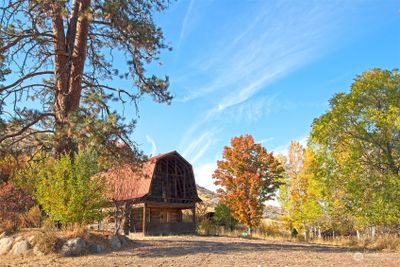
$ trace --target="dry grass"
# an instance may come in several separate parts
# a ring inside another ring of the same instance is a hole
[[[29,211],[21,215],[20,216],[20,227],[27,228],[40,228],[42,225],[42,214],[40,209],[39,206],[33,206],[33,207],[29,209]]]
[[[18,229],[19,223],[19,221],[16,217],[15,219],[9,218],[10,219],[3,220],[0,224],[0,233],[4,232],[9,233],[7,234],[13,233]]]
[[[55,252],[60,248],[62,241],[59,237],[57,230],[54,226],[54,224],[48,220],[45,220],[42,229],[34,234],[33,244],[38,247],[39,250],[45,254],[52,253],[50,252]]]
[[[395,236],[389,235],[379,236],[374,239],[367,237],[358,239],[355,237],[340,237],[333,239],[326,240],[318,239],[310,241],[310,243],[331,245],[348,247],[351,248],[356,248],[365,250],[378,251],[383,251],[381,250],[396,252],[400,252],[400,238]]]
[[[379,251],[383,250],[400,252],[400,237],[392,235],[385,235],[372,239],[367,237],[358,239],[355,237],[339,237],[327,239],[314,239],[308,242],[312,244],[322,244],[346,247],[366,250]],[[260,226],[253,231],[252,238],[270,240],[270,241],[293,242],[302,242],[306,243],[302,237],[295,238],[291,238],[287,231],[283,231],[281,225],[273,221],[264,221]],[[238,227],[232,231],[221,226],[218,226],[211,222],[206,220],[204,220],[198,223],[198,234],[205,236],[214,236],[237,237],[243,237],[247,229]]]
[[[89,237],[89,233],[88,229],[84,226],[80,225],[76,225],[74,226],[68,227],[66,228],[62,231],[60,233],[64,238],[69,239],[80,237],[81,238],[86,239]]]
[[[50,252],[55,252],[58,250],[60,241],[56,234],[53,232],[48,232],[42,231],[44,232],[38,232],[35,236],[33,242],[34,246],[38,247],[39,250],[45,254],[52,253]]]

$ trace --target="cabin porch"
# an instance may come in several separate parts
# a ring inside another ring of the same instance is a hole
[[[128,227],[129,225],[129,232],[138,233],[142,233],[145,235],[159,235],[182,234],[194,234],[196,229],[195,228],[196,223],[195,218],[195,205],[192,203],[188,204],[178,203],[140,203],[133,205],[129,218]]]

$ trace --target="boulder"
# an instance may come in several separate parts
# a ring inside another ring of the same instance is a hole
[[[105,246],[97,244],[93,244],[88,247],[90,248],[88,248],[91,253],[99,254],[100,253],[104,252],[106,250]]]
[[[65,243],[62,247],[61,252],[64,256],[77,256],[81,255],[85,252],[86,248],[86,241],[81,238],[74,238],[76,239],[71,239],[66,242]]]
[[[4,255],[4,254],[8,253],[8,252],[12,247],[14,240],[12,237],[5,237],[1,239],[0,240],[0,255]]]
[[[122,246],[127,246],[131,240],[126,236],[124,235],[122,235],[118,237],[120,241]]]
[[[11,255],[15,255],[16,256],[21,255],[25,255],[29,253],[31,249],[31,247],[28,241],[23,239],[19,239],[21,240],[15,242],[10,252]]]
[[[117,236],[110,236],[109,238],[110,244],[113,250],[114,249],[120,249],[122,245],[121,242]]]

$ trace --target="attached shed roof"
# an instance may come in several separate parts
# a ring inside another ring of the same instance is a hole
[[[109,188],[108,197],[110,200],[117,201],[121,201],[141,198],[150,192],[151,183],[154,171],[158,160],[171,155],[177,155],[187,162],[179,153],[175,151],[170,152],[151,157],[145,162],[139,166],[135,166],[128,164],[114,167],[100,174],[100,176],[105,177],[107,186]]]

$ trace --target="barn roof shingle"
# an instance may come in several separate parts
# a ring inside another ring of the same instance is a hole
[[[143,197],[150,192],[150,187],[154,171],[157,161],[167,156],[174,154],[180,155],[175,151],[172,151],[167,153],[161,154],[150,158],[139,166],[134,166],[130,164],[126,164],[114,167],[100,174],[100,176],[105,178],[108,190],[107,197],[111,200],[116,201],[120,201],[136,199]]]

